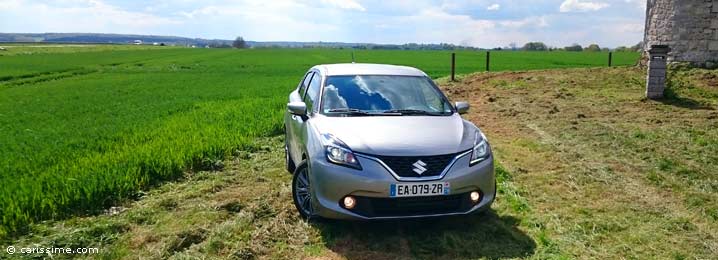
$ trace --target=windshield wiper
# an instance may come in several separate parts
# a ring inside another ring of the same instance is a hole
[[[338,108],[336,109],[331,109],[327,111],[327,113],[338,114],[361,115],[371,115],[373,114],[366,111],[361,110],[352,108]]]
[[[445,115],[445,113],[439,112],[434,112],[422,110],[414,109],[394,109],[392,110],[387,110],[382,112],[385,113],[399,113],[403,115],[430,115],[434,116],[441,115]]]

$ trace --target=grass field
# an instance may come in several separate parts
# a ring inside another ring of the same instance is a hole
[[[224,160],[222,169],[186,172],[185,179],[170,181],[145,193],[137,200],[123,202],[102,214],[31,224],[28,233],[1,244],[19,246],[98,247],[101,253],[94,255],[55,255],[56,258],[191,259],[600,259],[714,259],[718,252],[718,184],[718,72],[702,70],[672,72],[667,98],[659,102],[643,99],[645,73],[637,68],[596,68],[487,73],[464,75],[460,82],[452,83],[443,78],[438,80],[452,100],[469,100],[473,107],[465,117],[478,125],[487,134],[499,163],[497,170],[499,195],[491,211],[480,215],[434,219],[373,222],[324,221],[308,223],[300,220],[290,201],[290,175],[283,170],[282,136],[260,137],[250,141],[249,147]],[[23,257],[44,257],[40,253]]]
[[[645,71],[637,68],[626,69],[583,69],[476,75],[467,79],[461,84],[448,84],[444,87],[453,99],[469,100],[476,110],[466,117],[487,132],[499,160],[510,174],[517,192],[527,203],[525,210],[518,210],[518,218],[531,223],[525,228],[530,232],[542,232],[558,250],[574,258],[603,259],[610,258],[633,259],[715,259],[718,254],[718,140],[718,72],[707,70],[671,71],[666,98],[658,102],[644,99]]]
[[[483,70],[483,53],[458,52],[457,60],[460,82],[447,81],[449,52],[355,51],[357,61],[405,64],[421,67],[437,80],[452,100],[468,100],[473,107],[466,117],[485,131],[496,153],[499,195],[491,211],[476,216],[381,222],[301,221],[290,202],[290,176],[283,169],[281,116],[287,93],[312,64],[348,61],[349,50],[228,50],[99,46],[33,52],[8,50],[0,58],[0,208],[3,218],[0,246],[98,247],[98,255],[53,255],[57,258],[191,259],[298,259],[486,259],[509,258],[532,259],[715,259],[718,251],[718,71],[701,70],[673,70],[670,75],[667,98],[657,102],[643,99],[645,73],[638,68],[566,68],[601,66],[605,53],[548,53],[492,52],[492,68],[517,71],[469,73]],[[613,57],[626,65],[636,62],[634,57]],[[47,254],[14,255],[23,258],[47,258]]]
[[[244,150],[252,150],[255,138],[282,134],[281,116],[289,90],[296,86],[302,74],[314,64],[350,61],[351,50],[307,49],[275,49],[253,50],[203,49],[105,45],[97,46],[46,46],[10,45],[0,55],[0,179],[0,214],[2,218],[0,236],[27,231],[27,224],[41,219],[59,219],[74,215],[93,214],[124,200],[137,198],[139,190],[182,176],[185,172],[221,168],[221,160]],[[533,52],[493,52],[491,70],[516,70],[605,66],[607,53]],[[435,78],[446,76],[449,72],[449,51],[354,51],[356,61],[413,65],[422,69]],[[485,53],[462,51],[457,53],[457,72],[462,74],[483,70]],[[635,53],[616,53],[613,60],[615,65],[632,65],[639,55]]]

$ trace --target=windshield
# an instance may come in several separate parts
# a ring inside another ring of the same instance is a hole
[[[453,113],[452,107],[446,99],[432,83],[428,77],[413,76],[361,75],[350,75],[348,76],[333,76],[327,77],[322,97],[322,113],[327,115],[340,114],[364,115],[381,113],[386,114],[417,115],[449,115]]]

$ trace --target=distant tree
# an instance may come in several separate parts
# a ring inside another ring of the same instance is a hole
[[[529,42],[525,44],[522,49],[528,51],[546,51],[548,48],[544,43],[540,42]]]
[[[602,48],[601,47],[601,51],[606,52],[610,52],[610,49],[606,47]]]
[[[232,47],[241,49],[246,48],[248,47],[246,41],[242,38],[244,37],[239,36],[233,41],[232,46]]]
[[[569,51],[583,51],[583,50],[582,46],[576,43],[573,44],[573,45],[565,47],[564,50]]]
[[[229,48],[234,47],[227,43],[219,41],[211,41],[207,46],[211,48]]]
[[[643,51],[643,45],[644,45],[642,41],[640,42],[635,45],[631,47],[630,48],[631,51],[638,52]]]
[[[614,51],[619,52],[627,52],[632,51],[631,49],[625,46],[620,46],[616,48],[615,47]]]
[[[598,44],[591,44],[585,48],[584,51],[595,52],[600,52],[601,50],[601,49]]]
[[[517,43],[513,42],[511,42],[510,44],[509,42],[508,49],[515,50],[517,49]]]

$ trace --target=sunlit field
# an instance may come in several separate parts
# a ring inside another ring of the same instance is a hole
[[[241,153],[259,149],[254,142],[257,138],[281,135],[284,131],[281,118],[289,91],[294,88],[306,70],[315,64],[351,62],[352,51],[357,62],[401,64],[420,68],[433,78],[446,77],[450,72],[450,51],[428,51],[309,49],[200,49],[142,46],[66,46],[62,47],[9,45],[0,54],[0,188],[0,237],[26,231],[28,223],[46,219],[62,219],[69,216],[93,214],[119,202],[137,198],[142,190],[196,171],[223,168],[222,160]],[[589,67],[607,67],[608,52],[491,52],[491,71]],[[485,70],[485,51],[456,51],[456,72],[462,74]],[[613,66],[635,65],[639,53],[613,53]]]
[[[98,247],[99,254],[78,256],[90,258],[215,259],[578,259],[713,259],[718,249],[718,73],[714,70],[671,68],[664,100],[645,100],[645,69],[633,66],[639,53],[614,53],[614,68],[607,68],[608,53],[570,52],[491,52],[491,72],[485,73],[485,52],[456,51],[457,82],[450,81],[450,51],[384,51],[324,49],[201,49],[111,45],[34,47],[15,44],[0,52],[0,246]],[[350,62],[352,51],[356,61],[412,65],[427,72],[453,101],[468,101],[473,108],[462,117],[480,127],[491,143],[496,160],[498,197],[490,210],[481,214],[430,219],[360,222],[300,219],[291,202],[291,175],[284,170],[282,115],[287,95],[310,66],[321,63]],[[39,253],[19,256],[31,258],[48,257]],[[61,259],[77,256],[54,255]]]

